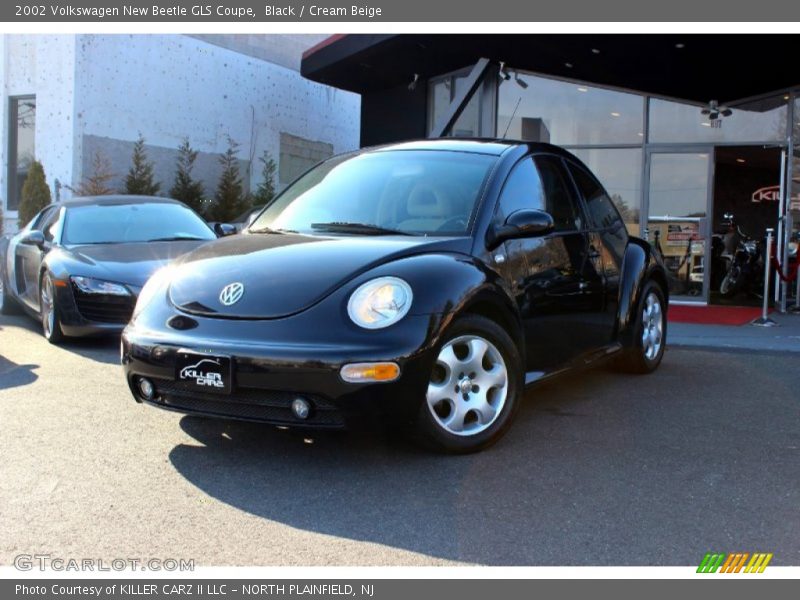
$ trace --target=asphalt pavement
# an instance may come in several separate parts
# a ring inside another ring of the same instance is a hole
[[[303,436],[261,425],[187,417],[138,405],[131,399],[118,365],[118,340],[86,340],[55,348],[43,341],[34,322],[24,317],[0,317],[0,564],[10,564],[16,555],[42,553],[68,558],[187,558],[199,565],[428,565],[470,563],[501,565],[697,565],[706,552],[774,552],[773,565],[800,565],[800,374],[796,355],[772,352],[750,353],[669,348],[660,371],[650,376],[627,376],[599,368],[558,380],[529,391],[517,422],[504,440],[485,453],[460,457],[436,456],[385,433],[361,432]]]

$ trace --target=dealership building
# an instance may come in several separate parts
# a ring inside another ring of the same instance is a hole
[[[359,147],[360,102],[359,95],[309,80],[299,74],[302,52],[327,36],[313,35],[18,35],[0,35],[0,83],[3,92],[0,197],[6,232],[16,231],[21,188],[33,159],[41,160],[54,199],[66,200],[85,177],[93,172],[93,161],[99,154],[108,165],[111,189],[121,189],[130,164],[133,146],[140,134],[145,138],[148,158],[155,163],[154,174],[166,194],[174,179],[177,148],[186,137],[198,154],[193,174],[203,181],[207,196],[212,197],[220,174],[219,154],[227,149],[229,135],[239,146],[240,167],[247,188],[254,189],[261,180],[259,157],[267,150],[277,163],[276,183],[282,188],[307,168],[330,155]]]
[[[496,137],[553,143],[570,149],[598,175],[617,205],[631,233],[642,236],[660,247],[670,272],[672,301],[691,303],[758,303],[751,293],[724,301],[718,292],[723,268],[714,258],[712,247],[722,234],[723,214],[732,213],[747,236],[762,238],[767,228],[776,230],[778,261],[787,265],[791,239],[800,224],[800,76],[775,61],[796,49],[798,37],[781,35],[337,35],[324,40],[304,53],[300,72],[309,79],[361,95],[360,142],[362,147],[427,136]],[[793,301],[793,284],[781,283],[777,275],[770,295],[780,309]]]

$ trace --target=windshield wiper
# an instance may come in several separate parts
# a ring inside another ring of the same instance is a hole
[[[172,236],[157,238],[146,240],[146,242],[179,241],[210,241],[205,238],[189,235],[175,235],[177,236]]]
[[[310,228],[314,229],[333,232],[352,233],[367,235],[399,235],[410,236],[414,234],[408,232],[366,223],[348,222],[329,222],[327,223],[312,223]]]

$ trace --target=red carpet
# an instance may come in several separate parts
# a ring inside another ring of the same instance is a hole
[[[701,324],[730,325],[744,325],[761,316],[761,308],[755,307],[721,306],[700,306],[678,305],[670,304],[668,312],[668,320],[671,322]]]

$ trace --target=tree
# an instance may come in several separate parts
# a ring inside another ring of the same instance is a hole
[[[110,163],[106,157],[98,151],[93,157],[91,174],[85,177],[76,189],[69,186],[65,186],[79,196],[94,196],[111,194],[115,191],[110,187],[109,183],[115,176],[111,170]]]
[[[213,220],[220,222],[231,222],[248,207],[244,197],[243,184],[237,156],[239,145],[228,135],[228,149],[220,155],[219,162],[222,168],[219,182],[215,194],[215,201],[211,212]]]
[[[263,181],[259,184],[253,198],[253,205],[263,205],[268,203],[275,197],[275,174],[278,166],[268,151],[264,151],[263,155],[258,159],[262,164],[262,177]]]
[[[617,208],[625,224],[639,223],[639,210],[630,207],[620,194],[614,194],[610,197]]]
[[[132,165],[125,179],[125,192],[129,194],[153,196],[157,195],[160,189],[160,183],[155,181],[153,170],[154,164],[147,160],[145,145],[145,140],[140,133],[138,140],[135,142],[132,157]]]
[[[51,203],[51,197],[50,190],[47,184],[43,167],[40,161],[33,161],[30,166],[29,170],[21,191],[21,197],[18,210],[19,222],[20,228],[29,222],[38,212]]]
[[[175,179],[169,195],[175,199],[183,202],[205,217],[209,207],[205,197],[204,187],[201,181],[193,179],[192,173],[198,152],[190,147],[189,138],[185,138],[178,150]]]

